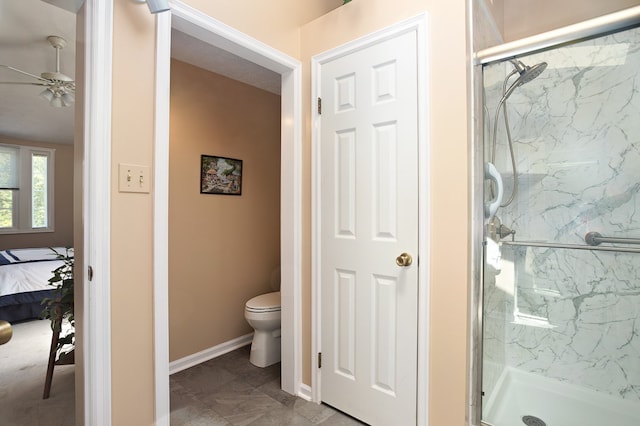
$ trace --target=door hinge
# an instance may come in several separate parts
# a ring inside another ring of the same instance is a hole
[[[93,270],[92,266],[88,266],[88,280],[91,281],[92,281],[93,275]]]
[[[321,116],[322,106],[322,102],[320,97],[318,97],[317,102],[317,111]]]
[[[322,364],[322,354],[320,351],[318,354],[318,368],[321,368]]]

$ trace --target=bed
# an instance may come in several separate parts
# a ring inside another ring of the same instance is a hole
[[[58,259],[56,252],[63,255],[67,255],[67,249],[63,247],[46,248],[13,249],[0,251],[0,320],[16,322],[39,318],[43,307],[41,303],[44,298],[54,296],[55,286],[49,284],[49,279],[53,277],[53,270],[64,264],[62,260]],[[69,256],[73,256],[73,250],[69,249]]]

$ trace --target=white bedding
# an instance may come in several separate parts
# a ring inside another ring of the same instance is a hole
[[[34,249],[16,249],[0,251],[0,256],[10,263],[0,265],[0,296],[43,290],[53,290],[55,287],[49,284],[48,280],[53,277],[52,271],[65,263],[61,260],[58,260],[56,254],[49,248],[36,248]],[[66,254],[66,248],[55,248],[58,253],[62,254]]]
[[[63,247],[53,247],[51,248],[47,247],[45,248],[29,248],[4,250],[0,251],[0,263],[6,262],[11,263],[19,263],[50,260],[57,260],[58,254],[63,255],[67,254],[67,249]],[[73,258],[73,249],[69,249],[69,255]]]
[[[56,287],[49,285],[48,280],[53,277],[52,271],[62,265],[64,261],[58,260],[46,261],[26,263],[19,263],[0,266],[0,296],[33,291],[46,290],[51,290]]]

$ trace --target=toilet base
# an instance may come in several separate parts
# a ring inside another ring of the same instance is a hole
[[[270,331],[255,331],[251,346],[250,358],[249,361],[255,366],[263,368],[277,363],[281,361],[281,334],[280,329]]]

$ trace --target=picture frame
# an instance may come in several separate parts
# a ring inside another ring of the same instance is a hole
[[[225,157],[206,155],[201,155],[200,194],[207,194],[230,195],[241,195],[242,191],[242,160]]]

